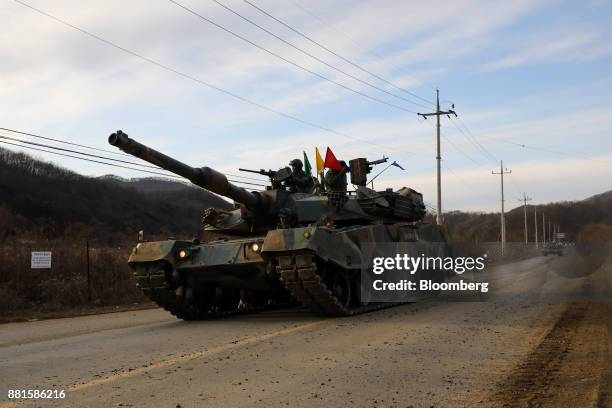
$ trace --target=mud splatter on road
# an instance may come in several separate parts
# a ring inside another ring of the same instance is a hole
[[[535,349],[517,366],[515,370],[498,385],[498,390],[489,401],[492,405],[508,407],[578,406],[589,407],[608,407],[611,403],[611,389],[612,385],[610,344],[612,344],[611,330],[612,314],[612,305],[603,303],[576,303],[571,303]]]

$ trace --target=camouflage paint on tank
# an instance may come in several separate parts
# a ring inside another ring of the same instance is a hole
[[[201,243],[195,244],[189,241],[180,241],[172,240],[152,242],[141,242],[134,249],[128,260],[130,264],[135,263],[161,261],[166,261],[174,265],[178,268],[186,268],[196,266],[203,267],[245,264],[263,262],[260,251],[254,251],[252,245],[256,243],[261,248],[264,242],[264,238],[251,238],[223,242]],[[183,260],[178,255],[180,250],[185,250],[188,254]]]
[[[188,179],[195,185],[234,200],[234,210],[210,209],[204,213],[201,240],[146,242],[139,243],[129,258],[137,282],[145,294],[167,310],[184,319],[196,319],[288,303],[291,296],[317,313],[331,315],[350,315],[376,309],[381,305],[362,304],[350,295],[359,284],[355,270],[361,269],[373,253],[378,253],[376,245],[418,241],[427,244],[444,242],[444,235],[438,226],[424,225],[425,208],[421,194],[408,188],[377,191],[367,188],[365,183],[358,184],[355,190],[328,194],[319,192],[299,193],[293,191],[290,185],[272,181],[264,191],[249,191],[231,183],[225,175],[209,167],[192,167],[139,143],[120,131],[109,136],[109,143],[128,153]],[[374,162],[359,159],[362,163],[362,181]],[[187,256],[178,257],[183,250]]]
[[[323,227],[310,227],[270,230],[265,238],[262,253],[264,257],[277,253],[309,250],[315,252],[317,256],[326,261],[330,261],[344,268],[351,269],[360,269],[363,265],[363,243],[374,243],[407,242],[415,241],[420,233],[420,228],[408,223],[387,225],[383,224],[364,226],[353,226],[340,229]],[[441,236],[426,228],[423,234],[430,238],[437,238]]]
[[[247,239],[243,239],[220,242],[201,243],[187,246],[186,250],[190,251],[190,255],[184,259],[177,259],[176,263],[176,267],[180,269],[189,268],[206,268],[218,266],[238,265],[249,264],[263,263],[264,261],[261,255],[261,248],[264,242],[263,238],[251,238]],[[259,249],[254,251],[253,244],[257,245]]]
[[[147,242],[141,242],[136,245],[131,254],[128,260],[129,264],[144,262],[163,261],[173,262],[174,256],[174,249],[177,241],[173,240],[165,240],[167,241]]]

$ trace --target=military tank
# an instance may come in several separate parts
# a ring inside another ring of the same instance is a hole
[[[195,185],[235,201],[235,209],[228,211],[211,208],[204,211],[202,239],[147,242],[140,238],[128,260],[138,285],[150,299],[181,319],[196,320],[234,313],[243,313],[298,302],[321,316],[347,316],[391,306],[391,303],[367,303],[360,300],[361,278],[360,273],[364,259],[363,248],[366,243],[421,242],[445,243],[445,235],[438,226],[424,223],[425,208],[421,194],[411,189],[376,191],[365,186],[373,163],[361,158],[350,160],[350,178],[357,191],[303,193],[290,190],[291,169],[287,167],[276,171],[262,172],[270,177],[270,186],[261,191],[248,191],[229,182],[225,175],[209,167],[194,168],[137,142],[120,130],[109,136],[109,143],[127,153],[187,179]]]

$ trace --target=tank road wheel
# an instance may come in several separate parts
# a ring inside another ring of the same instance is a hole
[[[344,272],[337,271],[333,279],[332,286],[332,292],[342,306],[348,307],[350,305],[352,296],[351,283],[349,278]]]
[[[144,294],[158,305],[179,318],[185,320],[198,320],[207,319],[239,313],[250,313],[283,305],[289,304],[289,294],[280,285],[274,293],[265,292],[241,291],[232,287],[219,286],[214,283],[198,279],[197,275],[187,274],[174,270],[170,264],[165,262],[152,262],[133,265],[135,279]]]
[[[215,304],[218,308],[220,312],[230,311],[234,311],[238,310],[239,305],[241,301],[241,295],[239,289],[235,289],[224,287],[217,287],[215,293]]]
[[[357,305],[368,306],[369,302],[362,300],[362,292],[367,292],[368,288],[365,285],[361,278],[360,272],[358,272],[353,280],[354,285],[353,288],[355,294],[353,296]]]
[[[177,288],[175,292],[176,298],[176,303],[168,309],[179,318],[186,320],[199,320],[208,317],[213,305],[212,302],[214,299],[214,289],[204,285],[197,285],[192,277],[188,276],[185,280],[182,285]]]

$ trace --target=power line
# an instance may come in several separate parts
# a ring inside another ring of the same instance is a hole
[[[481,134],[480,137],[493,141],[500,143],[504,143],[512,145],[526,149],[538,151],[582,160],[589,161],[598,162],[604,164],[612,165],[612,162],[609,161],[591,158],[571,153],[564,152],[543,147],[535,146],[509,140],[501,138],[497,138]],[[477,140],[475,135],[465,126],[466,130]],[[490,156],[494,157],[493,155]]]
[[[332,29],[346,38],[350,41],[355,45],[360,48],[367,53],[373,55],[383,62],[388,63],[386,59],[381,55],[365,47],[357,41],[342,31],[334,27],[327,21],[312,12],[301,5],[295,1],[291,1],[295,6],[305,13],[317,20],[325,26]],[[435,106],[435,102],[432,101],[415,94],[400,87],[403,91],[425,102]],[[401,70],[397,65],[391,64],[396,70]]]
[[[314,40],[310,37],[272,15],[258,6],[247,0],[242,0],[247,4],[297,34],[314,44],[367,74],[371,75],[379,80],[388,84],[399,90],[419,99],[423,99],[417,95],[400,87],[380,76],[370,71],[351,61],[334,51]],[[327,66],[352,78],[366,85],[405,101],[424,108],[430,108],[430,107],[403,97],[397,95],[358,78],[326,62],[283,39],[233,10],[228,6],[224,5],[217,0],[211,0],[264,31],[285,43]]]
[[[598,159],[589,158],[582,156],[541,147],[534,146],[508,140],[496,138],[484,135],[480,135],[483,137],[493,141],[505,143],[527,149],[574,158],[582,160],[595,162],[610,165],[612,162]],[[477,138],[473,133],[461,119],[462,118],[456,118],[459,122],[472,138],[477,145],[480,146],[482,151],[490,157],[496,160],[496,157],[480,143],[478,142]],[[519,194],[523,190],[517,183],[514,178],[510,178],[513,189]],[[455,126],[459,131],[460,127]]]
[[[436,210],[433,206],[426,201],[424,200],[423,202],[424,204],[427,208],[428,209],[433,213],[435,214]]]
[[[452,175],[460,181],[469,189],[474,192],[476,192],[473,188],[464,178],[460,176],[453,170],[443,161],[442,160],[441,165],[444,169],[449,171]],[[480,166],[482,166],[461,150],[453,143],[451,141],[447,136],[441,135],[443,137],[450,143],[452,147],[454,147],[457,151],[476,164]],[[435,126],[434,124],[431,125]]]
[[[239,175],[235,174],[227,173],[223,173],[224,175],[232,177],[245,179],[248,180],[252,180],[261,182],[265,182],[267,181],[260,178],[257,178]]]
[[[480,143],[467,126],[458,116],[453,119],[457,119],[462,126],[458,126],[457,123],[451,122],[456,130],[460,132],[482,155],[488,159],[491,158],[496,162],[498,161],[494,155]],[[522,189],[513,178],[511,178],[512,188],[519,194]],[[476,162],[468,156],[464,155],[474,162]]]
[[[56,142],[75,146],[99,151],[123,156],[127,157],[131,157],[133,156],[124,153],[120,153],[109,150],[94,147],[81,144],[75,143],[60,139],[43,136],[26,132],[8,128],[0,127],[0,130],[19,134],[41,139],[48,140]],[[257,178],[233,174],[227,173],[223,173],[227,176],[249,180],[264,182],[266,182],[260,178]],[[159,169],[159,167],[136,163],[128,162],[124,163],[129,163],[144,167]],[[47,145],[42,145],[40,146],[56,148],[55,147]],[[20,140],[24,143],[28,143],[28,141]],[[115,159],[103,157],[109,160],[113,160]],[[4,138],[10,138],[5,135]],[[80,154],[82,152],[77,152]]]
[[[484,169],[485,167],[466,153],[453,143],[451,139],[443,135],[442,135],[449,144],[457,151],[475,164]],[[446,165],[443,163],[443,167],[450,172],[464,184],[472,190],[471,186],[456,173]],[[514,179],[513,177],[509,180],[511,180],[513,187],[516,191],[521,191]],[[453,123],[454,127],[461,133],[465,136],[468,141],[470,140],[465,133],[458,127]],[[489,156],[494,157],[490,152],[489,151]],[[448,116],[452,118],[449,114]],[[458,117],[455,118],[459,119]]]
[[[473,189],[473,186],[451,168],[443,160],[440,165],[450,173],[470,190],[475,193],[477,193],[477,191]],[[473,162],[483,168],[486,168],[477,162],[468,155],[461,150],[453,143],[451,141],[448,137],[442,135],[450,144],[453,147],[460,153]]]
[[[486,155],[490,157],[496,162],[498,161],[496,156],[494,155],[480,143],[476,137],[467,126],[461,118],[457,117],[456,118],[458,121],[467,132],[470,137],[471,135],[471,139],[480,150]]]
[[[71,142],[54,138],[42,136],[22,131],[1,127],[0,126],[0,130],[32,137],[56,142],[75,146],[112,154],[117,155],[124,156],[128,156],[127,154],[116,152],[109,150],[89,146]]]
[[[474,146],[476,150],[489,160],[490,157],[495,163],[498,160],[487,150],[474,138],[468,133],[459,126],[453,121],[450,121],[454,128],[458,130],[467,141]]]
[[[469,129],[465,123],[459,117],[455,117],[463,127],[457,126],[457,123],[451,122],[458,131],[463,134],[467,141],[471,141],[474,146],[483,154],[483,157],[492,158],[496,162],[498,161],[494,155],[480,143]],[[522,189],[517,183],[513,177],[510,180],[513,188],[519,195]],[[465,131],[461,128],[465,129]]]
[[[244,16],[233,9],[217,0],[211,0],[225,9],[263,31],[279,40],[302,53],[332,69],[344,75],[365,85],[399,99],[428,109],[429,107],[415,102],[411,100],[395,94],[353,75],[327,62],[307,51],[299,47],[258,24],[252,20]],[[258,7],[246,2],[256,8]],[[175,1],[170,0],[171,2],[175,3]]]
[[[143,167],[156,168],[156,167],[135,163],[118,160],[102,156],[90,155],[92,154],[65,149],[48,145],[34,143],[4,136],[0,136],[1,139],[8,139],[14,142],[9,142],[5,140],[0,140],[0,143],[12,145],[24,148],[48,153],[96,163],[116,167],[143,172],[178,179],[183,179],[185,178],[175,175],[169,174],[137,168],[134,167],[110,163],[69,154],[56,152],[51,150],[43,149],[39,147],[34,147],[17,143],[25,143],[57,150],[71,152],[76,154],[99,158],[102,159],[116,161]],[[265,184],[252,183],[239,180],[227,179],[231,182],[262,187],[266,187]]]
[[[20,0],[12,0],[17,3],[59,23],[64,25],[105,44],[162,69],[175,74],[209,88],[251,105],[302,124],[309,127],[317,129],[346,138],[379,147],[389,147],[384,145],[374,142],[356,137],[287,113],[281,111],[239,95],[235,93],[212,84],[164,64],[112,42],[57,17]],[[413,155],[420,155],[413,152],[402,150],[403,152]]]
[[[448,137],[442,134],[442,136],[454,149],[465,157],[472,162],[483,169],[487,167],[483,164],[478,161],[461,149]],[[466,135],[461,129],[455,125],[454,124],[455,129],[461,133],[465,137],[468,142],[470,142],[470,140]],[[441,126],[449,129],[451,129],[446,126]]]
[[[541,147],[510,141],[510,140],[487,137],[489,139],[496,141],[505,143],[510,144],[524,148],[563,156],[583,160],[596,162],[604,164],[612,165],[612,162],[598,159],[590,158],[579,155],[563,152]]]
[[[457,116],[453,117],[448,115],[449,119],[457,119],[458,123],[451,121],[452,126],[453,124],[454,129],[461,133],[464,138],[480,153],[488,160],[489,158],[493,159],[496,164],[498,159],[480,143],[467,127],[463,121]],[[442,125],[442,127],[450,129],[450,127]]]
[[[450,173],[458,180],[462,182],[468,189],[476,193],[476,190],[474,190],[473,186],[469,183],[462,177],[457,174],[454,170],[449,167],[446,163],[442,162],[442,167]]]
[[[107,157],[78,151],[69,149],[62,148],[45,144],[38,143],[21,139],[11,137],[3,135],[0,135],[0,139],[10,140],[14,142],[17,142],[30,145],[42,147],[49,148],[56,150],[68,152],[101,159],[109,160],[117,162],[139,166],[149,168],[155,169],[159,169],[159,167],[150,165],[143,164],[117,159]]]
[[[512,185],[513,189],[514,187],[515,192],[519,192],[520,194],[521,188],[518,184],[514,179],[514,177],[512,178],[510,178]]]
[[[484,165],[483,165],[470,156],[461,149],[448,137],[443,134],[441,136],[458,152],[469,160],[471,161],[475,164],[480,167],[484,167]]]
[[[141,169],[133,167],[110,163],[100,161],[72,155],[39,148],[30,146],[27,146],[11,142],[0,140],[0,143],[17,146],[23,148],[44,152],[61,156],[73,158],[77,159],[106,165],[116,167],[138,171],[146,173],[165,176],[165,177],[178,178],[182,179],[182,177]]]
[[[501,142],[521,147],[525,149],[529,149],[549,153],[555,154],[587,161],[591,161],[606,164],[612,164],[612,163],[604,160],[594,159],[568,153],[557,151],[552,150],[545,148],[527,145],[517,142],[509,141],[511,140],[500,139],[488,136],[482,135],[482,137],[489,139],[493,141]],[[519,193],[523,190],[517,183],[514,178],[510,178],[511,183],[513,188],[515,192]],[[464,122],[462,122],[460,118],[457,118],[463,125],[466,131],[471,135],[478,145],[482,146],[477,140],[475,135],[472,133]],[[483,147],[483,148],[489,156],[495,159],[495,156],[493,155],[487,150]]]
[[[416,114],[416,112],[397,105],[372,96],[364,92],[357,90],[310,69],[292,61],[276,53],[221,25],[206,17],[192,9],[174,0],[167,0],[170,2],[199,18],[222,30],[243,41],[299,69],[351,92],[376,102],[407,112]],[[229,10],[234,11],[218,2],[217,3]],[[282,40],[283,39],[277,36],[276,37]]]
[[[451,139],[443,135],[442,135],[449,144],[457,151],[475,164],[484,169],[486,169],[485,166],[474,159],[471,156],[464,152],[457,146],[453,143]],[[511,180],[512,186],[515,191],[520,193],[521,189],[517,183],[514,179],[514,178],[509,179]],[[454,124],[456,129],[460,131],[466,138],[469,142],[469,140],[463,131],[458,127]],[[493,157],[492,154],[491,157]]]

